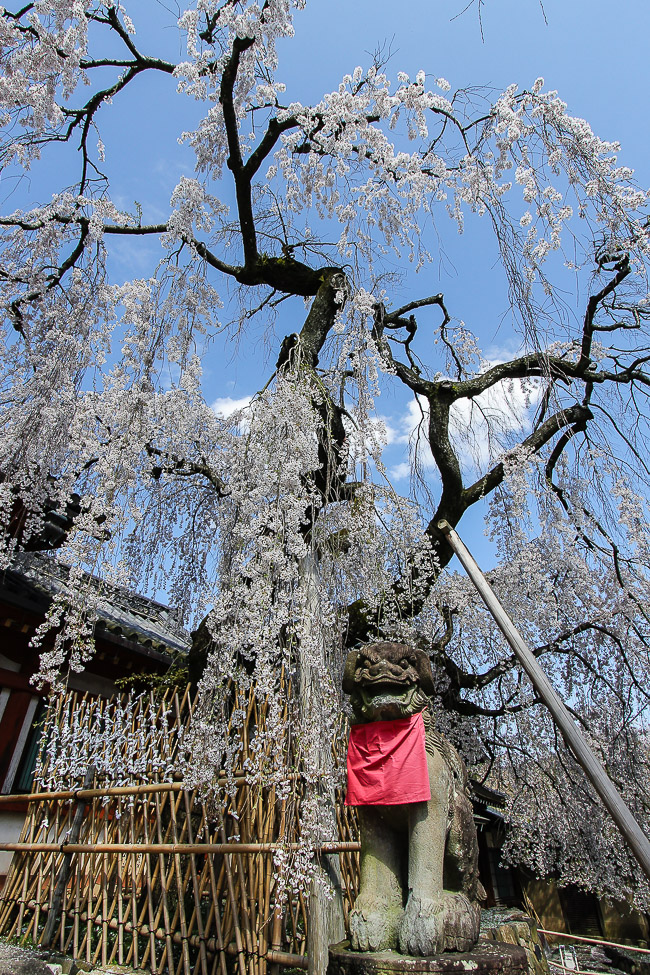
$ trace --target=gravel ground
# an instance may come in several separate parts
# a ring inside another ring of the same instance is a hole
[[[22,947],[0,939],[0,975],[63,975],[61,968],[61,958],[41,949]],[[613,965],[600,947],[576,947],[576,953],[579,972],[603,973],[603,975],[627,975],[622,970]],[[551,975],[571,975],[559,967],[554,967],[553,963],[561,965],[559,946],[548,955]],[[105,975],[117,975],[117,968],[106,970]],[[98,968],[94,970],[98,975],[102,975],[102,970]],[[645,961],[650,957],[644,955],[640,957]],[[86,975],[81,970],[77,975]],[[127,968],[120,971],[125,973]]]
[[[37,949],[25,948],[0,940],[0,975],[54,975],[54,972],[60,972],[60,967],[45,963],[50,954]]]

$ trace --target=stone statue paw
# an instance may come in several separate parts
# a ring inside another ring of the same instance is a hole
[[[444,902],[441,896],[433,898],[420,898],[411,894],[408,901],[399,929],[399,951],[403,954],[426,956],[438,954],[444,950]]]
[[[375,902],[366,904],[360,903],[358,898],[354,908],[350,914],[349,921],[350,945],[353,950],[366,952],[379,951],[397,948],[398,940],[398,932],[403,913],[402,909]]]
[[[471,951],[479,938],[481,912],[480,907],[476,902],[472,902],[465,893],[459,893],[443,892],[446,899],[445,916],[445,950],[462,952]]]
[[[431,898],[421,898],[411,894],[399,928],[399,949],[401,953],[422,956],[434,955],[447,951],[470,951],[477,941],[480,927],[480,910],[465,894],[444,891]]]

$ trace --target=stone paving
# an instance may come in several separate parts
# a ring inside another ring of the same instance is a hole
[[[601,948],[597,946],[591,947],[576,947],[574,944],[578,971],[585,972],[607,973],[607,975],[623,975],[620,969],[615,967]],[[549,963],[551,975],[571,975],[562,966],[559,945],[546,956]]]

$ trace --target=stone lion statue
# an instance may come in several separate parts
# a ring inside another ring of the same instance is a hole
[[[426,956],[448,951],[470,951],[478,940],[480,920],[479,901],[486,896],[478,877],[478,846],[464,763],[452,745],[435,729],[429,700],[434,688],[429,658],[421,651],[402,644],[383,642],[365,646],[348,654],[342,688],[350,696],[355,725],[373,722],[385,723],[361,731],[392,733],[390,723],[422,714],[424,733],[423,777],[427,774],[431,798],[426,801],[378,803],[358,805],[361,835],[361,867],[360,890],[349,920],[351,948],[360,951],[398,950],[403,954]],[[350,773],[347,792],[350,801]]]

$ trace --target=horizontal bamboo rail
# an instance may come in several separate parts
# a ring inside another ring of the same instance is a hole
[[[17,842],[15,843],[0,843],[0,851],[19,852],[41,852],[97,854],[115,853],[156,854],[246,854],[251,855],[281,851],[297,852],[303,848],[302,844],[296,843],[283,844],[279,843],[122,843],[71,843]],[[335,841],[318,847],[314,852],[318,854],[328,854],[359,851],[361,847],[360,842],[344,842]]]
[[[0,805],[17,802],[26,802],[31,803],[85,799],[138,795],[166,792],[180,792],[188,789],[183,783],[162,782],[164,783],[152,783],[141,786],[128,786],[98,789],[84,789],[23,794],[8,794],[0,796]],[[244,784],[236,779],[236,784]]]
[[[193,791],[187,784],[180,782],[164,782],[162,783],[150,783],[139,786],[126,786],[107,788],[82,789],[61,791],[0,795],[0,805],[18,802],[28,802],[28,803],[99,798],[108,797],[130,796],[169,792]],[[218,779],[217,784],[224,787],[230,783],[240,786],[252,784],[250,779],[243,775],[238,775],[231,779],[224,777]],[[295,773],[291,773],[286,778],[293,779],[300,777]]]
[[[276,950],[271,948],[266,951],[265,957],[267,961],[290,967],[302,968],[307,970],[309,966],[309,960],[307,955],[300,955]]]

